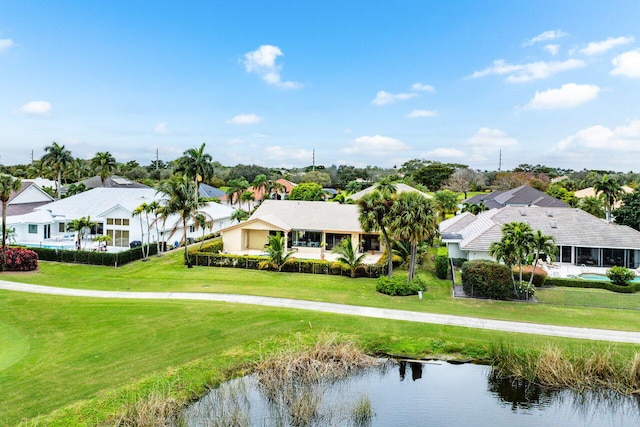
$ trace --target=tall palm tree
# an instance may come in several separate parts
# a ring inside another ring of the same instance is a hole
[[[534,257],[533,268],[529,282],[530,287],[532,285],[536,267],[541,254],[551,257],[555,256],[558,250],[555,244],[555,240],[554,236],[548,235],[544,235],[539,229],[533,234],[532,245],[532,249],[534,253]]]
[[[597,194],[599,193],[605,204],[607,209],[607,221],[611,222],[613,218],[611,214],[616,201],[621,198],[624,192],[620,184],[616,178],[610,178],[606,173],[600,181],[595,183],[594,188]]]
[[[503,237],[514,243],[514,249],[518,267],[519,269],[519,282],[522,286],[522,267],[526,259],[532,251],[533,241],[533,230],[528,224],[520,222],[511,222],[506,224],[502,227]]]
[[[277,270],[277,271],[281,271],[282,267],[288,262],[292,260],[292,255],[298,250],[296,249],[286,252],[286,240],[282,233],[278,232],[276,234],[268,236],[268,242],[264,247],[265,251],[269,257],[268,261],[261,263],[261,267],[268,266]]]
[[[476,215],[489,209],[484,203],[485,202],[481,201],[477,204],[465,202],[461,210],[463,212],[468,212],[473,214]]]
[[[149,232],[151,232],[151,228],[155,226],[156,234],[157,250],[157,254],[159,257],[162,253],[163,248],[160,242],[160,233],[158,223],[160,217],[162,213],[162,205],[156,200],[154,200],[146,205],[150,213],[154,215],[154,220],[149,226]]]
[[[580,200],[578,207],[588,213],[599,218],[605,218],[606,216],[604,205],[602,199],[597,197],[591,196],[587,196]]]
[[[140,218],[140,223],[142,243],[142,247],[143,261],[147,261],[149,256],[150,236],[150,229],[149,214],[153,212],[152,208],[149,203],[144,202],[134,209],[132,213],[132,217],[139,216]],[[146,235],[147,239],[146,246],[145,243],[145,235],[143,225],[143,213],[146,220],[147,227],[147,231]]]
[[[358,200],[359,212],[359,222],[364,232],[380,231],[383,235],[388,256],[388,277],[391,278],[393,274],[392,251],[391,240],[387,231],[387,226],[389,222],[389,215],[396,197],[389,192],[383,193],[375,189],[374,191],[364,196]]]
[[[57,197],[61,199],[62,181],[62,175],[73,161],[73,158],[70,151],[66,149],[64,145],[60,145],[54,141],[50,146],[45,147],[45,154],[41,159],[44,166],[49,166],[57,176]]]
[[[388,177],[386,177],[376,184],[375,189],[382,193],[382,194],[387,195],[396,194],[397,192],[397,187],[395,183]]]
[[[249,218],[249,213],[241,209],[237,209],[235,210],[234,210],[230,217],[231,222],[232,221],[238,221],[238,223],[245,220]]]
[[[433,200],[435,207],[439,212],[443,222],[446,218],[446,214],[451,213],[456,211],[458,206],[457,194],[449,190],[443,190],[435,192]]]
[[[108,152],[97,152],[95,156],[90,160],[90,166],[93,171],[99,175],[103,186],[105,185],[105,181],[108,177],[112,176],[117,167],[116,161],[114,157],[111,153],[107,151]]]
[[[362,268],[363,262],[366,255],[364,254],[358,255],[353,245],[350,237],[344,237],[339,244],[333,247],[332,252],[337,255],[336,261],[350,269],[350,277],[355,278],[357,269]]]
[[[254,179],[252,183],[252,187],[259,192],[261,201],[264,200],[266,194],[267,188],[269,184],[269,180],[267,176],[263,174],[258,174]]]
[[[389,227],[396,239],[405,240],[411,242],[411,255],[409,267],[408,282],[414,279],[417,260],[417,246],[421,241],[431,239],[436,234],[437,224],[436,216],[429,200],[421,194],[416,192],[406,192],[398,195],[391,209]]]
[[[189,255],[187,241],[187,225],[189,220],[199,213],[201,213],[200,208],[205,205],[205,202],[193,198],[195,182],[190,180],[186,175],[180,176],[178,175],[166,180],[162,181],[158,188],[158,192],[162,193],[168,197],[163,201],[164,205],[163,214],[168,217],[170,215],[175,214],[179,215],[179,221],[173,226],[173,233],[181,224],[183,228],[184,258],[186,264],[190,269],[192,266]]]
[[[194,225],[195,225],[197,229],[202,229],[202,236],[200,248],[201,249],[204,243],[204,239],[207,227],[208,228],[212,228],[212,224],[211,223],[203,213],[199,213],[194,216]]]
[[[185,151],[184,152],[182,157],[178,159],[176,171],[185,173],[184,174],[193,180],[195,184],[194,194],[196,200],[199,196],[199,186],[201,180],[207,180],[213,177],[214,170],[212,164],[210,163],[212,160],[212,156],[204,151],[206,143],[202,143],[199,148],[191,148]]]
[[[0,271],[4,271],[6,266],[6,244],[7,236],[6,219],[7,213],[6,215],[8,201],[12,193],[18,191],[21,186],[21,180],[8,175],[1,174],[0,177],[0,200],[2,203],[2,259],[0,263]]]
[[[511,274],[512,283],[515,291],[515,278],[512,267],[517,264],[516,253],[515,247],[512,241],[508,240],[503,237],[500,241],[496,242],[492,242],[489,247],[489,255],[494,257],[498,262],[502,261],[506,265],[508,266]]]
[[[67,224],[67,231],[76,231],[76,249],[81,251],[82,247],[81,244],[82,240],[86,234],[87,230],[96,225],[98,223],[91,221],[90,215],[86,217],[82,217],[79,219],[75,219],[71,221]]]
[[[249,191],[244,191],[241,196],[240,198],[240,202],[246,202],[247,204],[247,211],[251,211],[251,201],[255,201],[255,196],[253,192]]]

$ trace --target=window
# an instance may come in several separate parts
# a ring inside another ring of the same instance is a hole
[[[63,223],[59,223],[58,227],[58,231],[59,233],[63,233],[67,231],[66,230],[65,223],[61,222]]]
[[[129,219],[122,219],[122,225],[125,226],[129,226]]]
[[[336,246],[345,238],[351,239],[351,235],[347,234],[326,233],[326,249],[329,250],[333,249]]]
[[[37,224],[29,224],[28,227],[28,233],[31,234],[37,234],[38,232],[38,228]]]
[[[190,226],[189,227],[189,231],[190,233],[194,233],[196,231],[196,227],[192,225]]]
[[[107,225],[114,225],[114,219],[112,218],[107,218]]]
[[[322,233],[319,231],[293,230],[292,235],[293,240],[292,245],[295,247],[320,247]]]
[[[123,230],[107,230],[107,234],[111,239],[111,245],[116,246],[124,247],[129,246],[129,231]]]

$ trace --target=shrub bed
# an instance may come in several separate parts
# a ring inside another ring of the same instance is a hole
[[[567,287],[579,288],[602,289],[620,293],[634,293],[640,291],[640,283],[634,283],[627,286],[618,286],[606,281],[602,281],[567,278],[552,278],[546,278],[545,284],[546,286]]]
[[[203,246],[203,247],[191,252],[199,252],[216,253],[220,253],[222,252],[224,248],[223,242],[220,238],[204,245]]]
[[[425,282],[419,277],[414,277],[411,283],[407,283],[407,275],[395,274],[392,279],[387,276],[382,276],[377,279],[376,288],[378,292],[392,296],[402,296],[417,295],[419,291],[426,291],[427,288]]]
[[[216,254],[198,251],[191,254],[195,265],[202,266],[235,268],[256,269],[260,269],[260,263],[269,259],[264,256],[255,256],[224,254]],[[292,258],[282,267],[281,272],[290,272],[314,274],[341,275],[350,276],[350,271],[339,263],[320,260],[302,259]],[[376,278],[386,274],[386,265],[364,265],[356,271],[356,277],[363,277]]]
[[[612,284],[619,286],[628,286],[635,276],[634,272],[625,267],[619,266],[613,266],[606,273]]]
[[[116,253],[72,250],[63,250],[35,247],[30,249],[37,253],[40,260],[58,262],[111,266],[120,266],[143,258],[141,246],[135,248]],[[153,242],[149,247],[149,256],[157,254],[157,245]]]
[[[538,266],[535,270],[534,278],[533,282],[532,282],[534,286],[539,287],[543,286],[547,277],[547,273],[542,267]],[[523,282],[529,282],[533,269],[533,265],[526,265],[522,267],[523,277]],[[513,272],[517,281],[519,278],[519,270],[517,266],[513,266]]]
[[[38,255],[35,251],[18,247],[6,247],[5,251],[6,253],[6,260],[5,271],[32,271],[38,268]],[[1,260],[1,254],[0,256],[0,262]]]
[[[490,261],[480,260],[466,261],[462,267],[462,278],[463,288],[466,294],[472,296],[482,297],[505,300],[512,297],[512,285],[511,270],[505,265]]]
[[[435,275],[440,279],[447,279],[449,270],[449,262],[448,251],[446,247],[438,247],[435,258]]]

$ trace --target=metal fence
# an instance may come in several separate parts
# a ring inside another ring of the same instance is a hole
[[[619,293],[603,290],[599,290],[555,287],[555,288],[537,290],[536,297],[540,303],[570,306],[592,307],[634,310],[640,310],[640,294]]]

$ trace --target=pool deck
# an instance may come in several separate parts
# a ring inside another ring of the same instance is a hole
[[[555,263],[553,266],[545,265],[542,266],[547,273],[549,277],[554,277],[565,278],[573,276],[578,276],[582,274],[596,274],[605,276],[609,268],[605,267],[585,266]],[[638,275],[637,271],[634,272]]]

